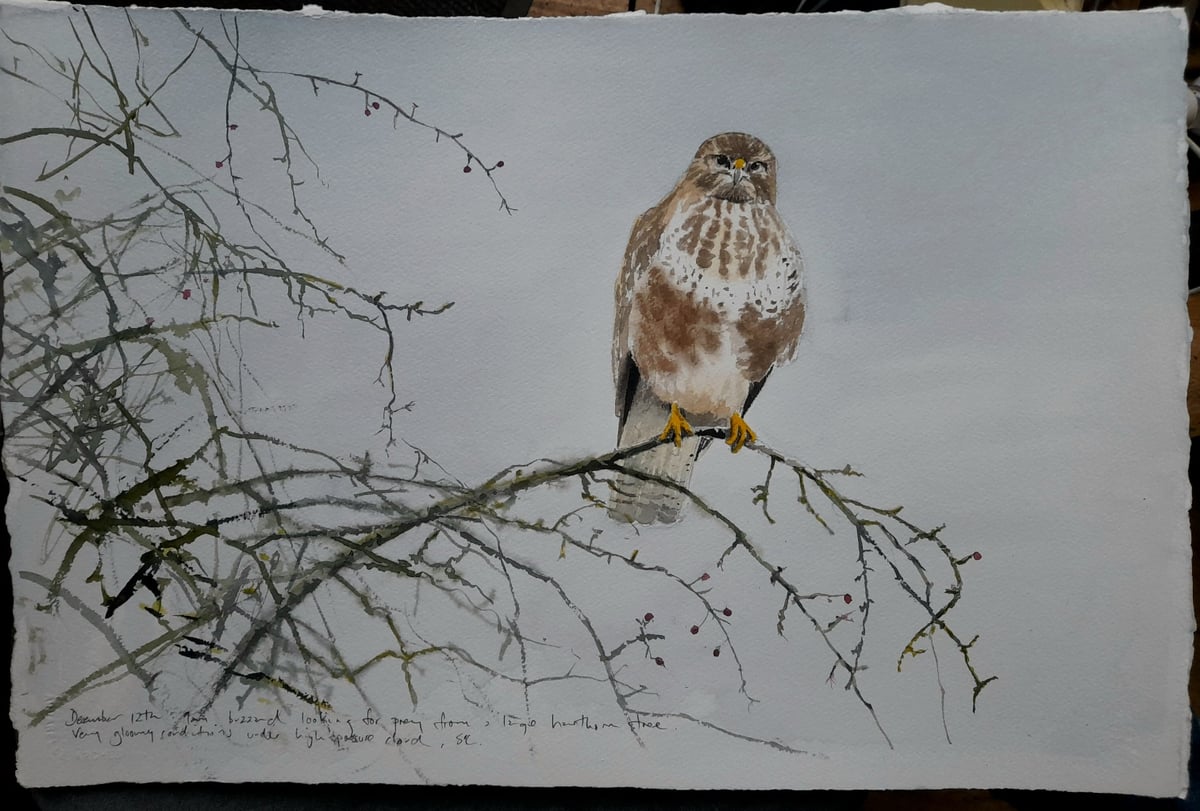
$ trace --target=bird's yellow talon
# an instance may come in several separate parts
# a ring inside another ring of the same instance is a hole
[[[739,414],[735,413],[730,420],[730,425],[726,442],[730,446],[733,453],[737,453],[747,442],[752,442],[756,441],[757,437],[756,433],[749,427]]]
[[[672,439],[676,447],[680,447],[682,437],[694,433],[693,428],[682,415],[679,410],[678,405],[673,403],[671,407],[671,412],[666,425],[664,429],[659,436],[659,441],[664,441],[668,439]]]

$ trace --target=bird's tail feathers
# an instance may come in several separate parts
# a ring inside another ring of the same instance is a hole
[[[636,475],[641,474],[685,488],[689,486],[695,462],[701,448],[701,439],[694,436],[683,437],[678,448],[673,444],[663,444],[624,460],[624,466],[635,473],[618,475],[613,482],[608,514],[615,520],[641,524],[672,523],[678,520],[687,497],[679,488]],[[631,447],[658,436],[665,424],[668,411],[660,407],[634,408],[628,415],[619,440],[619,447]]]

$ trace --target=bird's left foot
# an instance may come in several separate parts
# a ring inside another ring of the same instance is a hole
[[[730,446],[733,453],[737,453],[747,442],[752,442],[757,439],[757,435],[747,424],[739,414],[736,413],[731,417],[726,444]]]

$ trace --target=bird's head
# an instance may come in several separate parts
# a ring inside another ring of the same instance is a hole
[[[729,132],[711,137],[700,146],[695,155],[686,176],[705,196],[742,203],[757,202],[774,204],[776,199],[776,159],[769,147],[756,137],[745,133]]]

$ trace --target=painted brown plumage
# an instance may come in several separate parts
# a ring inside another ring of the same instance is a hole
[[[727,444],[735,452],[756,436],[742,418],[773,368],[793,358],[803,328],[805,313],[802,259],[776,208],[776,157],[762,141],[746,133],[723,133],[703,142],[674,190],[635,221],[616,288],[613,359],[620,447],[631,447],[657,436],[672,441],[631,459],[627,465],[636,473],[618,477],[609,507],[614,519],[644,523],[677,521],[695,460],[705,444],[692,433],[699,427],[727,427]]]

